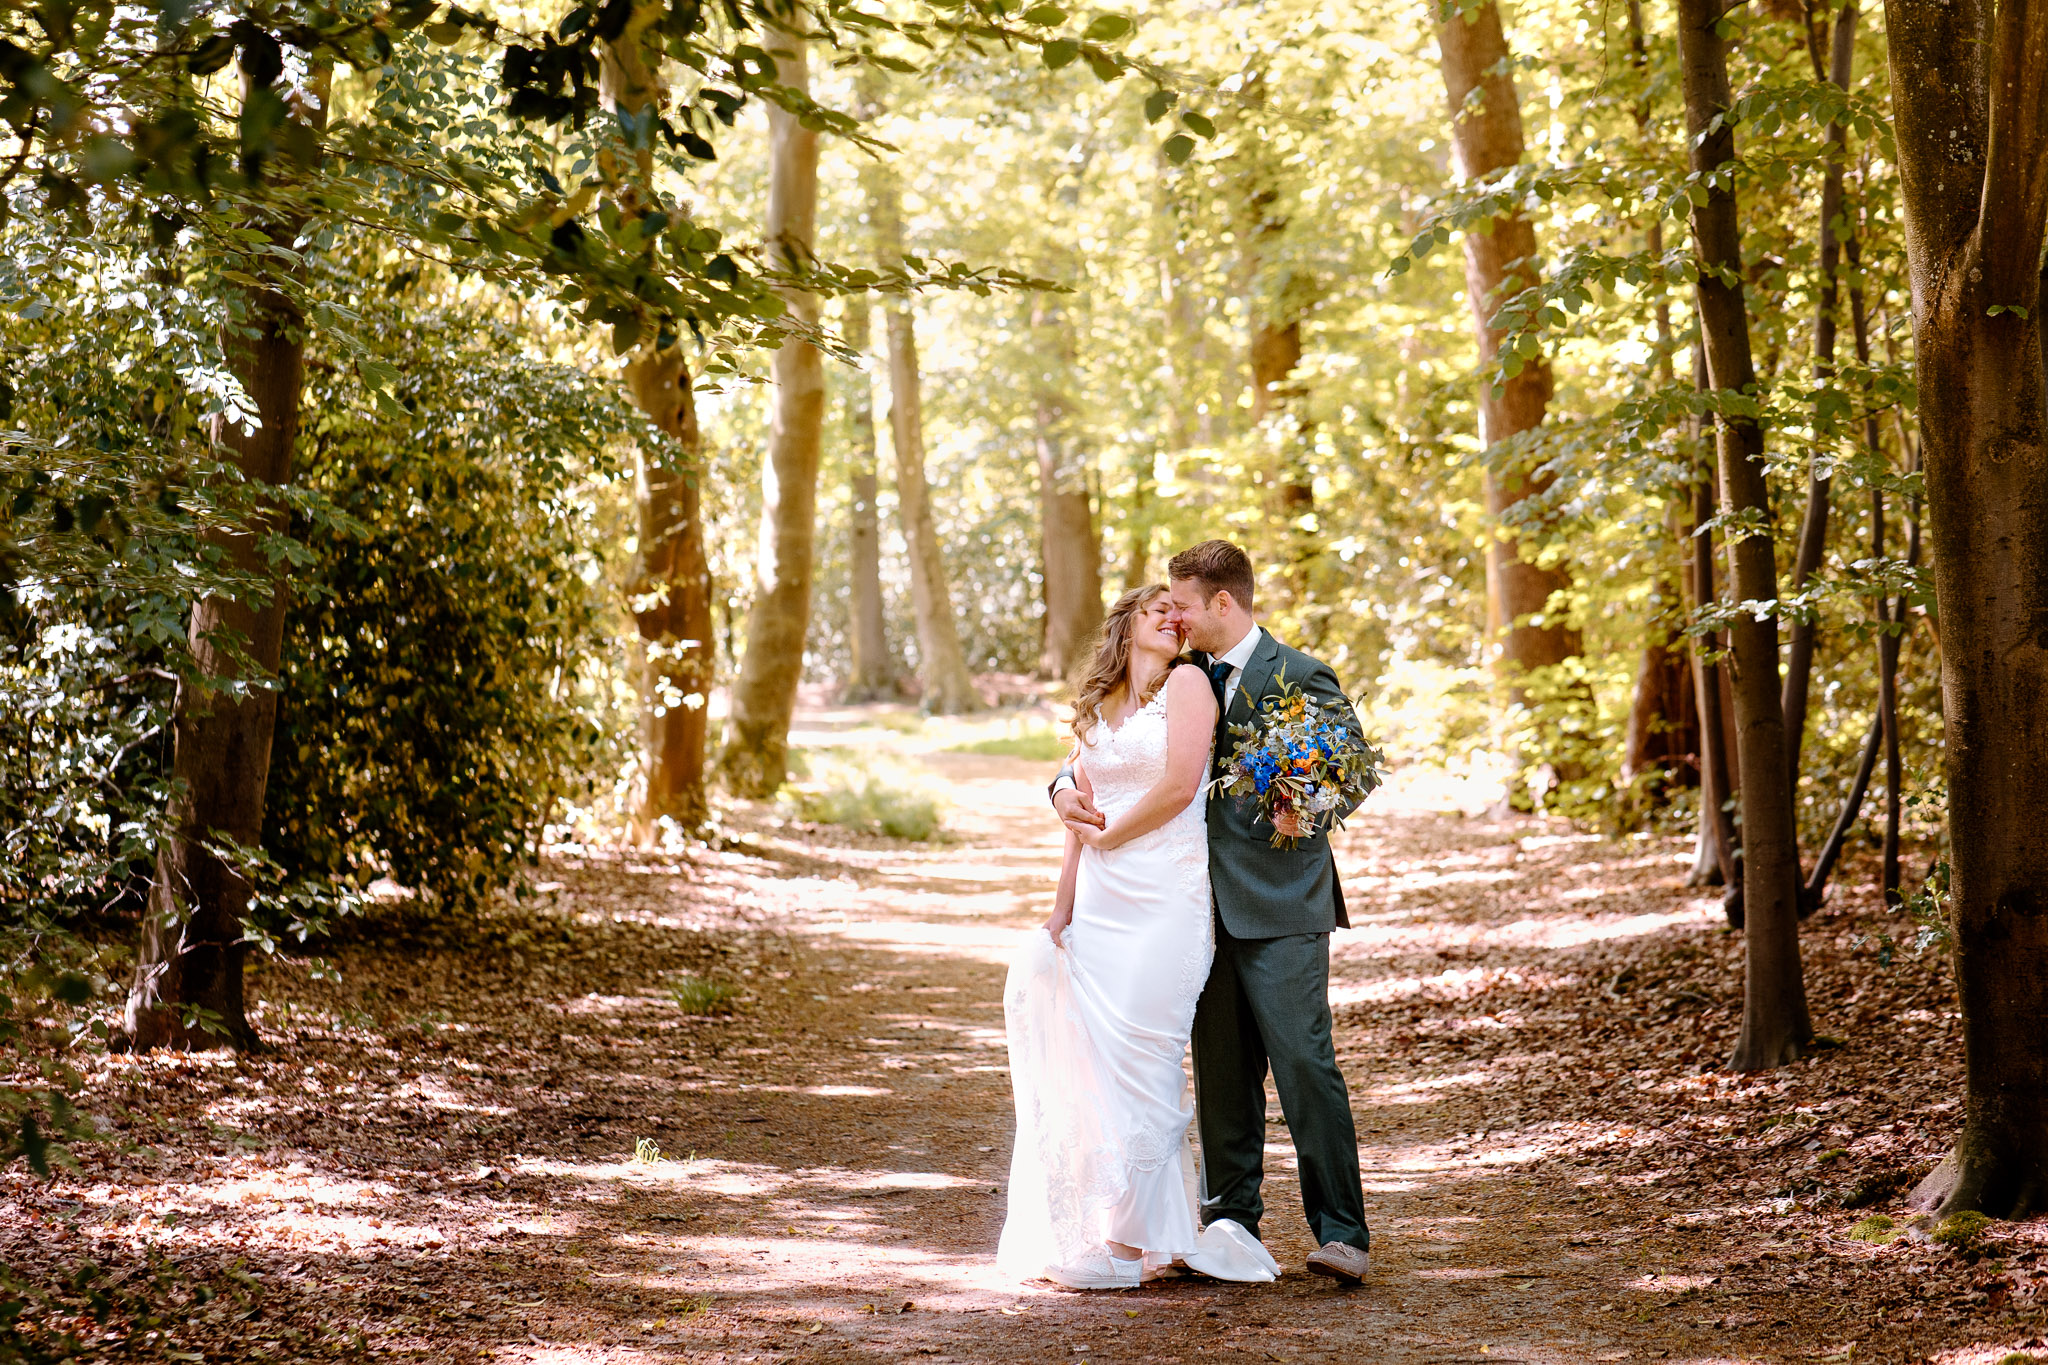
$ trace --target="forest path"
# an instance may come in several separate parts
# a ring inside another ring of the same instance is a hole
[[[1008,955],[1048,910],[1059,847],[1042,788],[1051,765],[947,750],[1023,722],[923,723],[873,710],[801,717],[813,771],[841,762],[944,795],[949,840],[919,845],[797,823],[782,806],[736,811],[725,849],[659,856],[568,846],[549,858],[541,902],[467,923],[389,916],[335,949],[341,984],[272,966],[252,982],[267,1054],[100,1058],[85,1105],[128,1144],[81,1146],[79,1167],[43,1185],[17,1169],[0,1177],[0,1261],[53,1280],[84,1256],[130,1276],[155,1252],[220,1296],[170,1312],[144,1358],[265,1362],[342,1357],[552,1365],[862,1361],[1303,1361],[1932,1360],[1957,1365],[2043,1344],[2048,1222],[2003,1228],[1988,1260],[1904,1240],[1876,1246],[1845,1235],[1873,1207],[1886,1209],[1953,1136],[1958,1085],[1953,1005],[1937,961],[1904,953],[1880,967],[1875,935],[1910,940],[1912,924],[1878,905],[1863,865],[1803,937],[1817,1028],[1844,1045],[1768,1076],[1719,1072],[1739,1019],[1741,940],[1721,927],[1714,899],[1683,887],[1687,840],[1641,836],[1612,841],[1537,820],[1487,825],[1459,813],[1487,795],[1418,771],[1375,796],[1337,843],[1354,927],[1334,935],[1332,999],[1361,1140],[1374,1270],[1354,1291],[1311,1276],[1287,1130],[1272,1112],[1265,1237],[1287,1273],[1267,1287],[1180,1280],[1105,1295],[1005,1282],[993,1269],[1012,1128],[1000,994]],[[729,1016],[695,1017],[678,1008],[692,977],[739,991]],[[78,1354],[138,1357],[90,1331]]]

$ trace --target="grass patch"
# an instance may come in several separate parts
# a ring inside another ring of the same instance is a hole
[[[868,776],[841,776],[822,790],[798,793],[796,805],[798,818],[812,823],[836,825],[863,833],[921,842],[936,839],[942,830],[937,804],[930,796],[899,790]]]
[[[996,737],[953,746],[947,751],[988,756],[1011,757],[1043,762],[1057,761],[1066,757],[1071,749],[1070,739],[1065,735],[1048,728],[1035,728],[1018,734]]]
[[[668,996],[685,1014],[700,1016],[732,1014],[738,991],[730,984],[685,975],[667,987]]]

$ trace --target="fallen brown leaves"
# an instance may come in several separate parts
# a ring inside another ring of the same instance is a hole
[[[1848,1235],[1873,1212],[1904,1222],[1900,1196],[1955,1132],[1960,1060],[1945,966],[1905,952],[1881,964],[1877,935],[1911,936],[1870,894],[1871,868],[1855,863],[1803,937],[1816,1027],[1839,1045],[1766,1076],[1721,1072],[1740,1010],[1740,944],[1707,896],[1682,888],[1682,840],[1597,840],[1538,823],[1491,827],[1391,796],[1343,837],[1355,929],[1336,938],[1333,996],[1359,1124],[1375,1238],[1375,1278],[1351,1295],[1297,1273],[1264,1288],[1187,1281],[1094,1298],[1002,1282],[988,1265],[1002,1211],[1010,1125],[1001,1031],[1001,963],[1047,898],[1053,846],[1034,764],[933,754],[923,760],[956,791],[956,844],[912,847],[749,818],[753,849],[668,858],[561,849],[541,899],[463,926],[385,915],[336,948],[341,985],[273,966],[253,982],[269,1052],[254,1057],[103,1057],[92,1064],[87,1106],[109,1135],[48,1183],[8,1173],[0,1258],[40,1292],[32,1339],[90,1358],[224,1362],[368,1358],[587,1360],[895,1359],[1991,1360],[2041,1347],[2048,1227],[1994,1224],[1974,1249]],[[1265,1236],[1286,1265],[1306,1255],[1285,1131],[1275,1115]],[[730,1016],[684,1014],[685,977],[736,988]]]

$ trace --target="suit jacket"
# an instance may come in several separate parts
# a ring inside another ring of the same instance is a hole
[[[1291,849],[1271,847],[1273,824],[1257,815],[1253,801],[1216,792],[1207,805],[1212,893],[1219,918],[1233,938],[1257,939],[1326,932],[1349,923],[1328,835],[1335,821],[1327,814],[1319,819],[1317,833]],[[1212,775],[1218,775],[1237,742],[1229,727],[1251,721],[1262,703],[1281,697],[1283,681],[1301,690],[1362,739],[1362,728],[1332,669],[1310,656],[1280,643],[1268,631],[1244,668],[1228,709],[1219,717]],[[1205,670],[1212,661],[1199,652],[1194,658]],[[1336,813],[1348,817],[1355,802]]]
[[[1206,808],[1213,902],[1223,926],[1234,938],[1257,939],[1326,932],[1349,925],[1329,838],[1330,816],[1320,818],[1317,833],[1289,849],[1272,847],[1273,824],[1257,816],[1252,801],[1220,794],[1211,795]],[[1218,776],[1236,742],[1228,727],[1251,721],[1261,703],[1281,696],[1283,681],[1302,690],[1362,738],[1362,728],[1332,669],[1306,654],[1280,643],[1268,632],[1262,632],[1261,642],[1245,665],[1229,708],[1219,715],[1211,776]],[[1212,660],[1198,651],[1193,660],[1206,671]],[[1348,817],[1356,802],[1337,813]]]

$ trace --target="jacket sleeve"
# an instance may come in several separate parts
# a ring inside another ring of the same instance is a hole
[[[1333,670],[1320,661],[1309,658],[1310,667],[1299,685],[1303,693],[1314,699],[1319,707],[1336,716],[1350,733],[1362,744],[1365,740],[1362,725],[1349,698],[1344,692]],[[1337,819],[1347,819],[1362,802],[1362,798],[1349,801],[1334,812]]]

